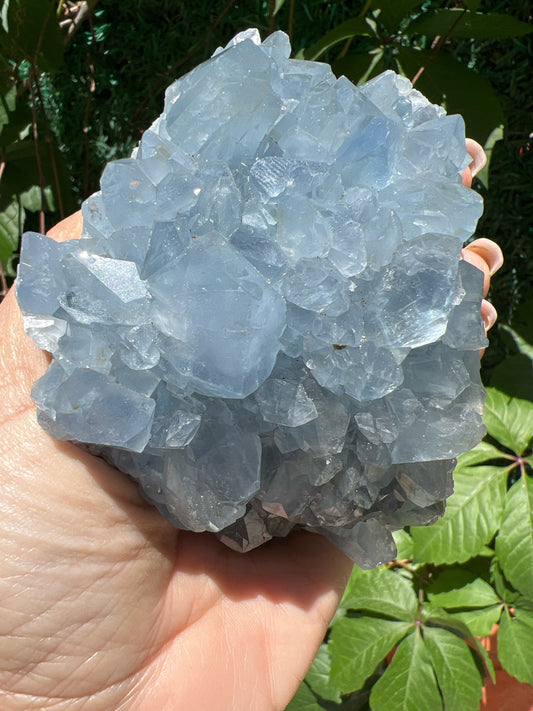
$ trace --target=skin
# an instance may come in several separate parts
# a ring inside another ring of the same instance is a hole
[[[324,538],[302,531],[244,555],[227,549],[211,535],[177,531],[143,500],[129,478],[71,444],[54,440],[38,426],[30,396],[31,384],[44,373],[50,359],[24,334],[21,317],[12,290],[0,306],[0,333],[10,335],[0,340],[0,453],[2,492],[0,499],[0,708],[4,711],[20,710],[87,711],[168,711],[187,709],[202,711],[282,711],[304,677],[336,609],[353,564]],[[476,240],[463,255],[486,273],[486,287],[502,259],[498,248],[487,240]],[[49,236],[60,241],[80,236],[82,218],[78,212],[53,229]],[[463,177],[468,186],[480,155],[476,147],[468,146],[474,161]],[[485,304],[484,315],[488,326],[496,314]]]

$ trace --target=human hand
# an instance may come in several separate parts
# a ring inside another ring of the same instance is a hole
[[[324,538],[303,531],[243,555],[225,548],[212,535],[177,531],[140,497],[136,484],[122,474],[71,444],[54,440],[37,425],[29,394],[33,383],[45,370],[48,359],[23,332],[21,317],[12,291],[0,306],[0,332],[10,336],[0,341],[0,447],[4,488],[0,504],[0,597],[3,606],[0,663],[0,707],[3,711],[52,709],[56,711],[170,711],[177,708],[199,711],[282,711],[308,669],[335,611],[353,564]],[[50,236],[60,240],[79,237],[82,217],[76,214],[53,229]],[[469,248],[466,253],[484,260],[489,275],[496,263],[489,258],[491,251]]]
[[[56,711],[164,711],[188,709],[199,711],[271,711],[284,709],[308,669],[337,606],[353,564],[322,536],[301,532],[243,555],[224,547],[213,535],[177,531],[139,496],[137,486],[129,478],[70,443],[56,441],[38,426],[29,394],[33,382],[44,372],[48,359],[23,332],[21,317],[12,290],[0,306],[0,332],[10,336],[0,341],[0,443],[3,490],[0,505],[0,587],[2,638],[0,657],[0,707],[3,711],[52,709]],[[82,221],[76,214],[51,231],[55,239],[78,237]]]
[[[484,279],[483,296],[487,295],[490,285],[490,278],[503,266],[503,253],[497,244],[485,238],[480,238],[467,245],[462,251],[462,257],[484,273]],[[471,187],[473,177],[480,172],[486,164],[487,159],[482,147],[472,139],[466,139],[467,150],[473,160],[463,173],[463,185]],[[483,298],[481,308],[481,312],[487,332],[493,326],[497,319],[497,313],[493,305]]]

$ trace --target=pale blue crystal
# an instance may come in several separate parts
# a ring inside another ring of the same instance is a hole
[[[163,113],[143,135],[131,157],[108,164],[101,178],[101,189],[82,204],[83,238],[60,244],[32,232],[24,235],[16,291],[28,334],[53,356],[52,365],[32,389],[40,423],[56,438],[76,441],[137,479],[144,493],[174,525],[195,531],[214,531],[228,546],[245,552],[299,526],[326,536],[364,567],[385,563],[395,554],[391,531],[406,524],[431,523],[442,513],[456,456],[478,442],[483,432],[478,349],[486,345],[480,310],[483,275],[460,259],[462,244],[472,234],[481,211],[481,199],[461,184],[461,172],[468,164],[462,120],[429,103],[406,79],[388,71],[361,87],[334,76],[329,65],[292,59],[288,37],[278,31],[262,42],[256,29],[245,31],[167,89]]]

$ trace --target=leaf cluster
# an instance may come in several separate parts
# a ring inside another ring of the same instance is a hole
[[[456,489],[448,501],[446,514],[431,527],[412,527],[397,533],[398,559],[378,570],[354,570],[335,619],[311,669],[287,711],[353,708],[354,694],[367,698],[372,711],[409,711],[449,709],[478,711],[486,675],[493,675],[493,666],[477,637],[489,634],[498,625],[498,653],[502,668],[522,682],[533,684],[533,457],[533,403],[489,387],[484,418],[488,435],[476,448],[460,457],[454,476]]]
[[[372,0],[365,4],[359,15],[348,19],[329,31],[310,47],[302,51],[299,56],[309,59],[328,58],[337,74],[343,74],[356,83],[361,83],[389,68],[409,77],[433,103],[443,104],[449,113],[461,113],[465,119],[468,135],[484,144],[494,130],[504,123],[504,114],[498,95],[486,79],[454,54],[455,40],[481,41],[491,39],[504,39],[518,37],[533,32],[533,26],[508,14],[492,12],[479,12],[480,0],[469,0],[461,7],[429,7],[420,0]],[[342,44],[342,50],[335,56],[332,50]]]
[[[58,4],[52,0],[3,0],[0,10],[0,124],[0,262],[9,276],[14,272],[9,260],[18,247],[20,235],[24,228],[28,211],[43,214],[41,223],[44,227],[44,213],[58,211],[63,215],[72,205],[69,174],[63,157],[48,123],[44,109],[42,72],[54,73],[63,65],[64,37],[59,25]]]

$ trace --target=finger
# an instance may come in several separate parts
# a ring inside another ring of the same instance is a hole
[[[468,250],[474,252],[482,258],[483,258],[487,265],[490,276],[493,276],[502,266],[504,262],[504,259],[502,251],[498,245],[491,240],[484,238],[479,238],[470,243],[466,248]]]
[[[485,326],[485,332],[489,331],[495,323],[497,319],[497,312],[495,308],[491,303],[484,299],[483,298],[481,306],[481,313]]]
[[[28,406],[32,384],[44,373],[48,364],[48,358],[24,332],[22,317],[15,296],[14,289],[11,289],[0,305],[0,333],[9,334],[9,337],[0,339],[0,422],[4,421],[8,415],[12,416]],[[81,237],[82,220],[81,212],[76,212],[51,229],[47,234],[58,242]]]
[[[487,160],[486,155],[481,145],[472,139],[466,138],[466,145],[467,151],[472,159],[472,161],[462,174],[462,183],[467,187],[471,187],[473,177],[479,173],[486,164]]]
[[[472,175],[470,167],[468,167],[463,171],[462,176],[462,183],[465,187],[470,188],[472,184]]]
[[[467,151],[471,157],[472,161],[469,166],[472,177],[475,177],[485,166],[487,162],[487,157],[481,145],[472,139],[468,138],[466,140],[466,145]]]
[[[484,238],[480,238],[467,245],[462,251],[462,258],[472,264],[482,271],[484,275],[483,295],[486,296],[490,286],[490,277],[500,269],[503,263],[503,255],[500,248],[492,241]]]
[[[82,230],[82,226],[83,220],[81,211],[79,211],[63,220],[48,231],[47,235],[53,239],[60,242],[66,241],[71,239],[80,238]]]
[[[483,272],[484,276],[483,295],[486,296],[490,286],[490,273],[489,268],[485,260],[474,250],[464,248],[462,251],[462,258]]]

